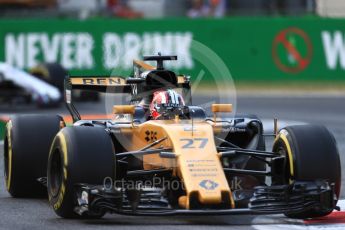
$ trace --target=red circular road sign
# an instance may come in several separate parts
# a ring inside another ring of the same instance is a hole
[[[290,73],[297,73],[302,71],[310,64],[312,56],[312,44],[310,39],[308,35],[302,30],[298,28],[293,27],[280,31],[275,37],[273,43],[272,52],[272,56],[275,63],[279,69],[285,72]]]

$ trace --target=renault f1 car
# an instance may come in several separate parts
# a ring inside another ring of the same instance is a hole
[[[134,61],[134,75],[126,78],[118,77],[89,77],[67,78],[65,84],[65,100],[74,121],[72,126],[67,126],[60,116],[37,115],[15,116],[7,124],[4,157],[6,188],[13,197],[28,197],[48,195],[50,205],[59,216],[66,218],[101,218],[106,212],[129,215],[211,215],[234,214],[266,214],[281,213],[293,218],[310,218],[324,216],[335,210],[340,191],[341,179],[341,168],[335,140],[329,131],[324,127],[316,125],[302,125],[286,127],[272,134],[275,138],[272,151],[266,149],[262,122],[256,116],[236,116],[230,119],[221,118],[217,113],[230,113],[233,107],[229,104],[212,104],[214,116],[209,117],[202,108],[192,105],[190,100],[186,100],[186,105],[178,109],[173,109],[160,120],[151,120],[146,107],[138,105],[150,101],[152,91],[172,88],[181,89],[184,98],[191,98],[190,78],[165,69],[163,63],[167,60],[175,60],[177,56],[150,56],[143,59],[157,62],[157,66],[153,67],[141,61]],[[82,120],[71,99],[71,91],[76,89],[131,94],[131,102],[127,105],[113,105],[113,119],[103,120]]]

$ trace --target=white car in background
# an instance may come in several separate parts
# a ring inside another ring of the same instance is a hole
[[[42,107],[58,106],[62,100],[62,94],[58,87],[48,83],[44,80],[37,77],[29,73],[2,62],[0,62],[0,103],[12,103],[10,104],[18,103],[35,103],[37,106]],[[61,80],[63,83],[63,78]]]
[[[27,104],[35,104],[39,107],[56,107],[60,105],[63,100],[64,82],[65,77],[68,76],[68,71],[63,68],[59,63],[42,63],[32,68],[27,72],[12,66],[6,63],[0,62],[0,104],[11,104],[15,105],[24,103]],[[73,95],[74,100],[80,102],[95,102],[99,101],[99,94],[95,92],[87,92],[75,91]]]

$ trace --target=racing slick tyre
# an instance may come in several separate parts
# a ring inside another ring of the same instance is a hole
[[[37,77],[58,88],[60,92],[63,92],[64,88],[64,80],[65,78],[68,74],[64,67],[62,66],[58,63],[42,63],[32,68],[29,72],[33,75]]]
[[[334,189],[337,199],[338,199],[340,193],[341,179],[341,167],[339,155],[334,137],[332,135],[325,127],[314,125],[298,125],[286,127],[280,131],[273,145],[273,152],[278,152],[288,157],[286,171],[286,182],[289,183],[294,180],[299,181],[304,181],[327,180],[330,184],[334,184]],[[333,211],[330,209],[312,208],[301,212],[285,213],[286,216],[292,218],[311,218],[325,216]],[[336,200],[334,205],[336,205],[337,200]]]
[[[103,210],[98,210],[91,213],[89,212],[83,214],[83,216],[78,215],[74,210],[77,204],[76,184],[80,183],[94,185],[103,185],[105,178],[114,178],[115,172],[115,160],[114,149],[111,138],[107,132],[102,128],[95,127],[79,126],[77,127],[67,127],[61,130],[54,139],[49,155],[47,176],[48,196],[50,204],[58,215],[64,218],[101,218],[104,214]]]
[[[44,115],[19,115],[11,118],[6,127],[6,132],[4,142],[4,167],[6,188],[12,197],[47,197],[47,189],[42,184],[38,182],[38,178],[46,177],[47,167],[47,163],[50,146],[55,136],[59,132],[62,119],[60,116]]]
[[[30,73],[36,77],[46,82],[51,85],[56,87],[60,92],[63,96],[64,86],[64,80],[65,78],[68,74],[66,70],[58,63],[41,63],[34,67],[29,70]],[[62,101],[63,101],[63,97],[61,97],[61,99],[57,101],[53,101],[48,103],[46,102],[38,101],[36,105],[40,108],[50,108],[59,107]]]

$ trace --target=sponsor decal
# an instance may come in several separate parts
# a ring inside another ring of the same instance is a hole
[[[279,69],[285,72],[290,73],[298,73],[306,69],[310,63],[312,58],[313,49],[310,37],[302,30],[298,28],[292,27],[281,31],[276,35],[273,41],[272,55],[274,62]]]
[[[212,190],[216,189],[219,185],[215,182],[211,180],[204,180],[199,183],[200,187],[201,187],[207,190]]]
[[[184,126],[183,130],[184,128],[184,131],[189,132],[193,132],[197,131],[197,128],[191,125],[192,126]]]
[[[325,55],[326,64],[329,70],[335,70],[340,67],[340,69],[345,70],[345,47],[344,32],[338,30],[333,32],[326,31],[322,31],[321,34],[322,42]]]
[[[246,129],[245,128],[241,128],[230,126],[222,126],[222,127],[221,131],[224,132],[232,133],[241,132],[246,132]]]
[[[152,142],[157,141],[157,133],[156,131],[152,131],[148,130],[146,131],[145,132],[145,140],[148,142]]]
[[[119,78],[102,78],[88,79],[84,78],[86,79],[82,79],[83,83],[83,85],[117,85],[121,84],[121,79]]]
[[[65,68],[70,69],[74,68],[79,69],[90,69],[95,67],[95,62],[92,54],[94,47],[94,39],[90,33],[56,33],[51,36],[46,33],[20,33],[19,34],[11,33],[6,34],[4,41],[5,41],[5,59],[8,64],[21,68],[31,68],[37,65],[41,62],[57,62],[62,64]]]
[[[89,77],[85,78],[71,78],[71,81],[72,85],[90,85],[107,86],[124,85],[126,82],[126,80],[122,78],[118,77],[111,77],[107,78],[97,77]]]
[[[192,32],[173,32],[159,33],[161,32],[128,33],[120,34],[112,32],[106,32],[99,38],[90,33],[84,32],[62,32],[53,34],[42,32],[31,32],[27,33],[7,33],[4,38],[5,62],[19,68],[32,68],[43,62],[61,63],[66,69],[87,70],[98,68],[100,64],[104,69],[109,70],[116,68],[120,68],[126,70],[132,70],[133,59],[140,59],[142,55],[154,54],[160,52],[164,54],[175,54],[179,57],[177,61],[167,63],[165,67],[180,69],[192,69],[194,66],[190,49],[193,38]],[[101,63],[94,58],[101,51]]]

